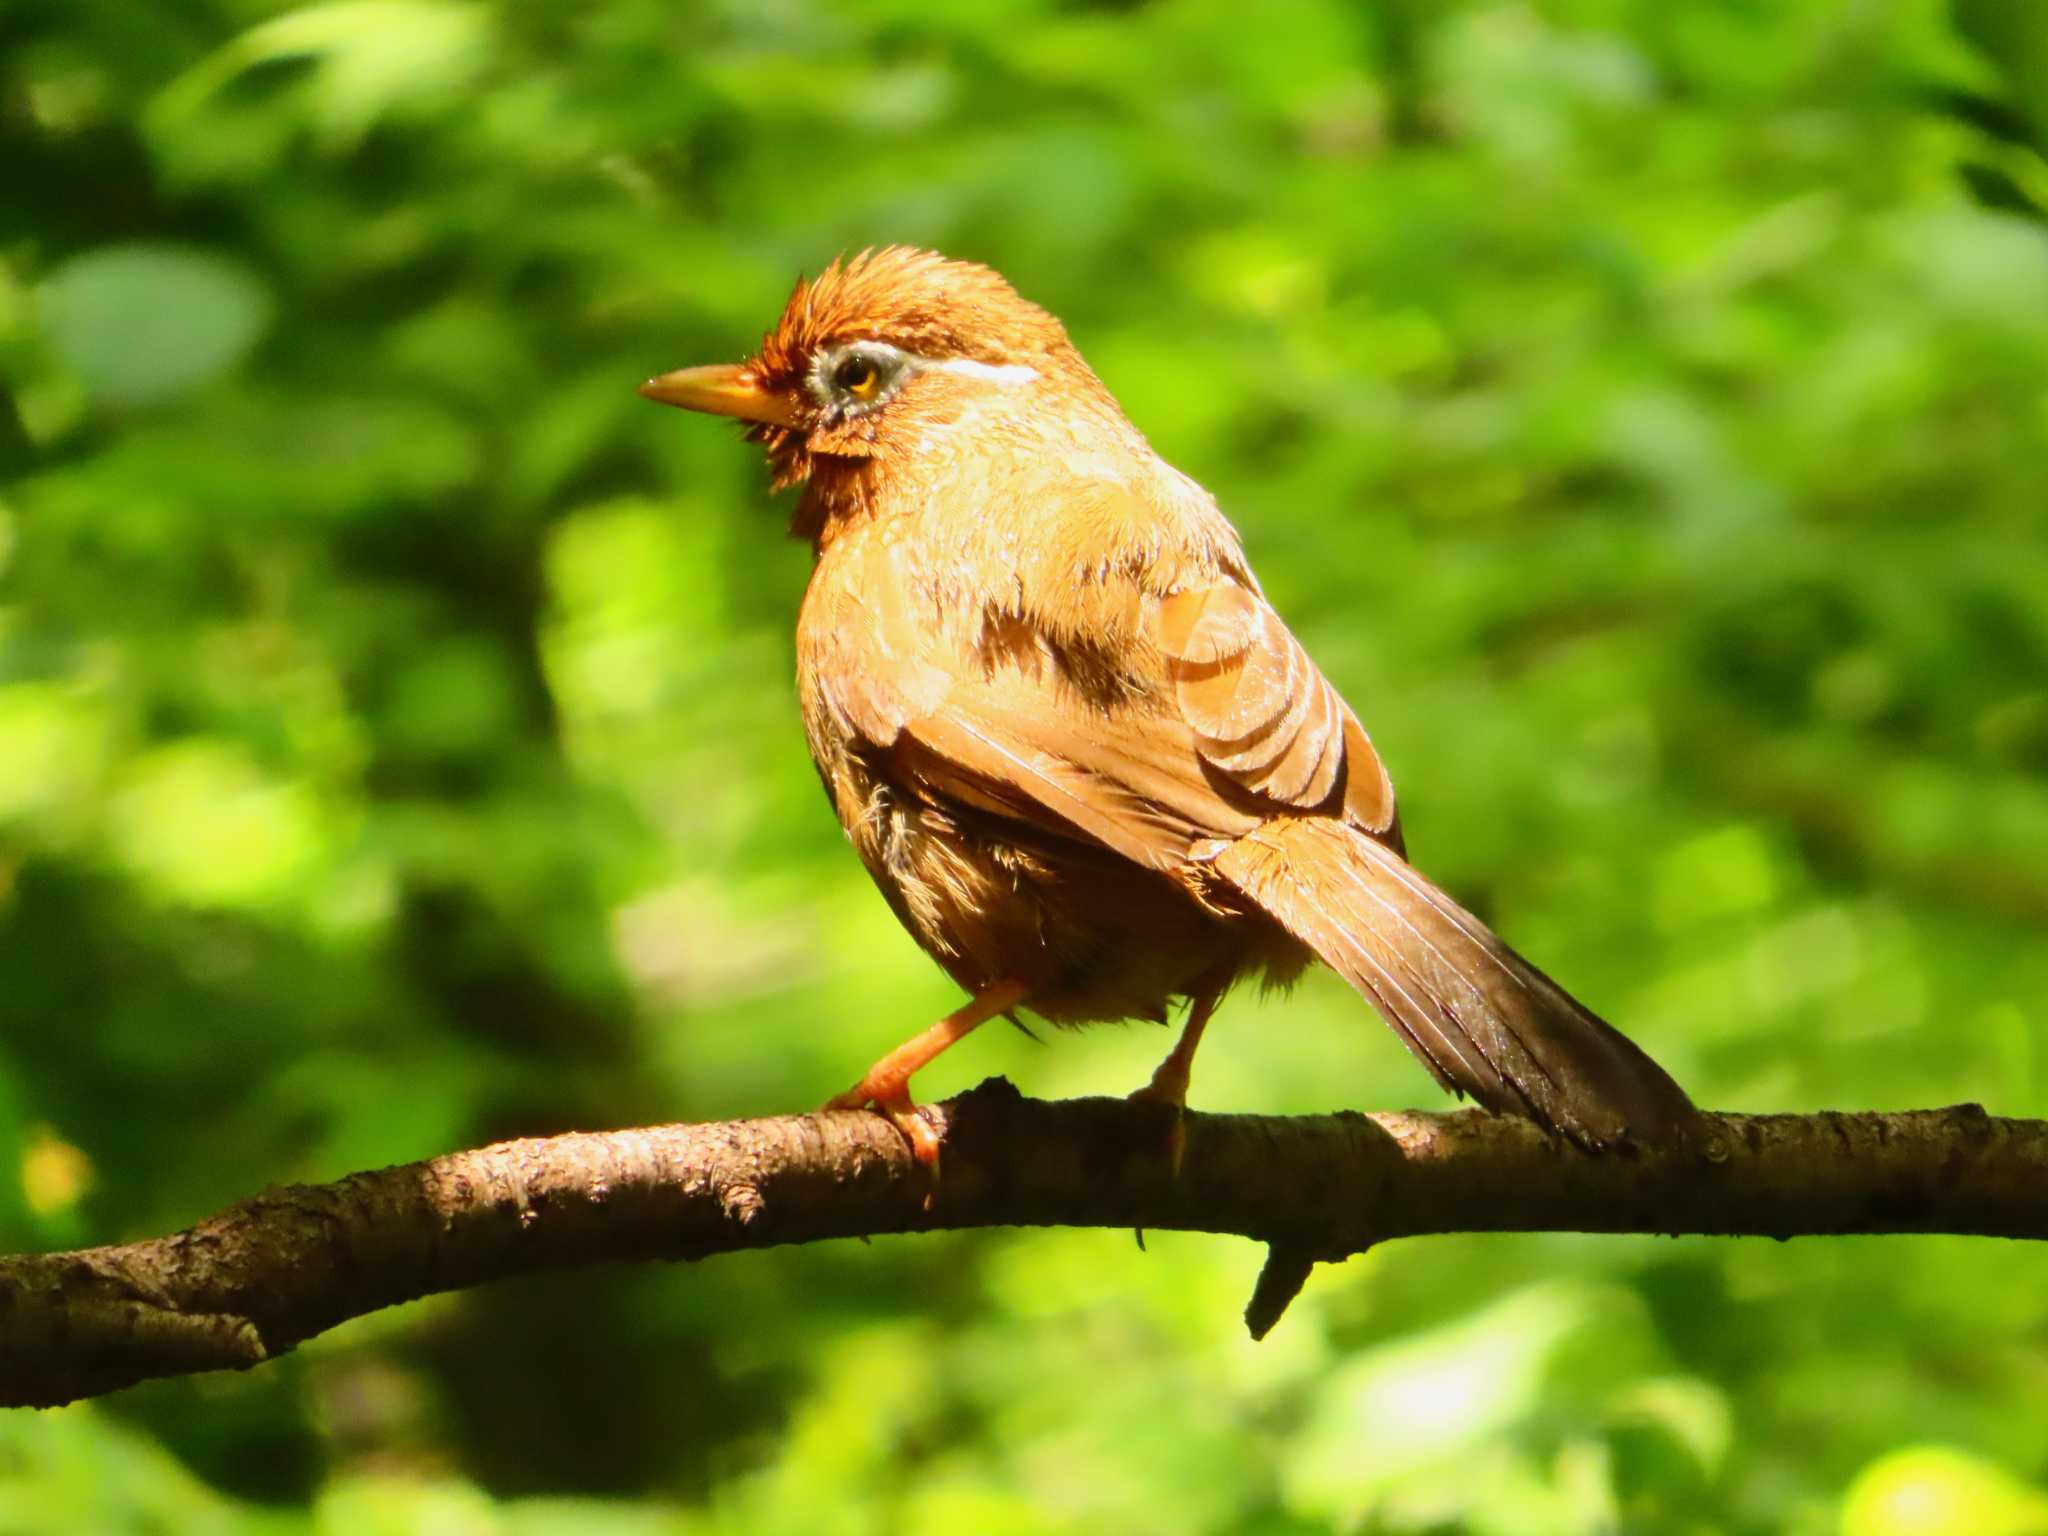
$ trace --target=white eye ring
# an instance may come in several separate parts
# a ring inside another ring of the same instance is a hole
[[[844,416],[857,415],[877,407],[893,395],[916,369],[916,360],[899,349],[882,342],[863,340],[825,349],[813,361],[807,377],[807,390],[822,407]]]

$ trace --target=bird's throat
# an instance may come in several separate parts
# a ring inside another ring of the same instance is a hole
[[[811,543],[820,554],[841,532],[874,516],[879,506],[882,477],[877,459],[812,453],[798,445],[804,466],[800,478],[804,488],[793,510],[789,527],[791,536]],[[797,482],[780,474],[778,465],[778,487]]]

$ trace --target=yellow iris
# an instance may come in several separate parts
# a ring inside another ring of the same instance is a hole
[[[880,372],[872,362],[859,358],[849,358],[840,364],[835,373],[835,382],[840,389],[862,401],[870,399],[877,393],[881,379]]]

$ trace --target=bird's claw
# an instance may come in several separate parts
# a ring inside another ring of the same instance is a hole
[[[872,1109],[888,1118],[904,1138],[916,1160],[922,1165],[936,1171],[940,1153],[940,1135],[922,1110],[911,1098],[906,1083],[886,1084],[864,1080],[829,1100],[820,1108],[825,1111]]]
[[[1167,1135],[1165,1148],[1170,1174],[1176,1180],[1180,1178],[1186,1149],[1185,1100],[1185,1085],[1178,1094],[1156,1080],[1126,1096],[1128,1102],[1165,1104],[1171,1108],[1173,1116]]]

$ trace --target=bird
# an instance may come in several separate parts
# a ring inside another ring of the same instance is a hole
[[[1286,986],[1319,959],[1367,999],[1443,1088],[1594,1150],[1667,1144],[1689,1136],[1697,1114],[1683,1089],[1641,1049],[1564,990],[1409,863],[1389,772],[1363,726],[1262,593],[1238,534],[1209,493],[1155,452],[1055,319],[988,266],[903,245],[839,257],[796,287],[757,351],[738,364],[686,367],[647,379],[639,393],[656,402],[737,420],[765,452],[774,491],[800,486],[789,529],[815,551],[795,630],[797,687],[810,753],[846,837],[901,923],[970,1000],[885,1055],[828,1106],[886,1113],[924,1163],[936,1164],[940,1137],[910,1095],[911,1075],[984,1022],[1023,1011],[1053,1025],[1168,1017],[1186,1007],[1177,1041],[1137,1097],[1185,1110],[1194,1055],[1219,1001],[1242,979]]]

